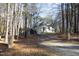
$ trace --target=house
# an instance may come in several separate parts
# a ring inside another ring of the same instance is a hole
[[[38,34],[45,33],[55,33],[55,29],[53,28],[49,25],[41,25],[43,26],[38,26],[37,29],[36,29]]]

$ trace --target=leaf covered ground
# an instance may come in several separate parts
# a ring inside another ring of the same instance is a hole
[[[4,50],[6,51],[1,51],[0,54],[2,56],[45,56],[58,55],[58,53],[54,51],[52,51],[52,52],[47,49],[43,47],[41,47],[37,44],[38,40],[39,39],[35,36],[28,36],[28,38],[24,39],[26,38],[19,39],[15,41],[13,47],[9,49]],[[1,49],[3,47],[2,45]]]

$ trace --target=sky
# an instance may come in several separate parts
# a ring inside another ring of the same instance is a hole
[[[60,6],[59,8],[59,4],[53,3],[40,3],[37,5],[38,7],[41,6],[41,10],[44,12],[40,13],[41,18],[42,17],[46,17],[48,13],[48,15],[53,15],[51,16],[55,17],[57,12],[59,12],[56,10],[59,10]]]

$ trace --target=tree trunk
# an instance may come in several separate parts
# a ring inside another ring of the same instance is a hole
[[[61,4],[62,16],[62,33],[64,33],[64,4]]]
[[[10,7],[10,4],[8,2],[7,7],[7,15],[8,13],[7,18],[7,28],[6,26],[7,30],[6,28],[6,34],[5,43],[8,43],[8,39],[9,29],[9,22],[10,16],[9,18],[9,13],[10,9],[9,11]]]

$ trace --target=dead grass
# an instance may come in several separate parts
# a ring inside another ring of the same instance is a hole
[[[62,34],[60,35],[56,35],[58,38],[67,39],[67,34]],[[79,37],[79,34],[71,34],[70,37]]]
[[[31,45],[24,45],[26,46],[23,45],[15,44],[13,48],[11,49],[9,49],[5,51],[0,53],[0,55],[7,56],[45,56],[56,55],[54,51],[54,53],[43,48],[37,47],[34,45],[35,46]]]
[[[79,39],[78,36],[79,38],[79,34],[74,34],[74,33],[70,35],[70,39],[71,38],[69,41],[66,34],[57,35],[58,39],[64,43],[68,43],[79,44]],[[73,38],[76,37],[76,39]],[[77,38],[78,38],[78,39],[77,39]]]
[[[38,40],[37,40],[37,37],[34,36],[28,36],[28,39],[19,39],[18,42],[14,43],[14,45],[13,48],[10,49],[7,49],[7,50],[0,53],[1,56],[51,56],[51,55],[54,55],[54,56],[57,55],[57,52],[53,51],[52,52],[45,48],[38,46],[36,43],[33,43],[34,41],[37,42]],[[27,44],[28,40],[29,39],[31,42],[28,42],[32,44]],[[32,39],[34,39],[32,40]],[[36,40],[36,41],[35,41]]]

